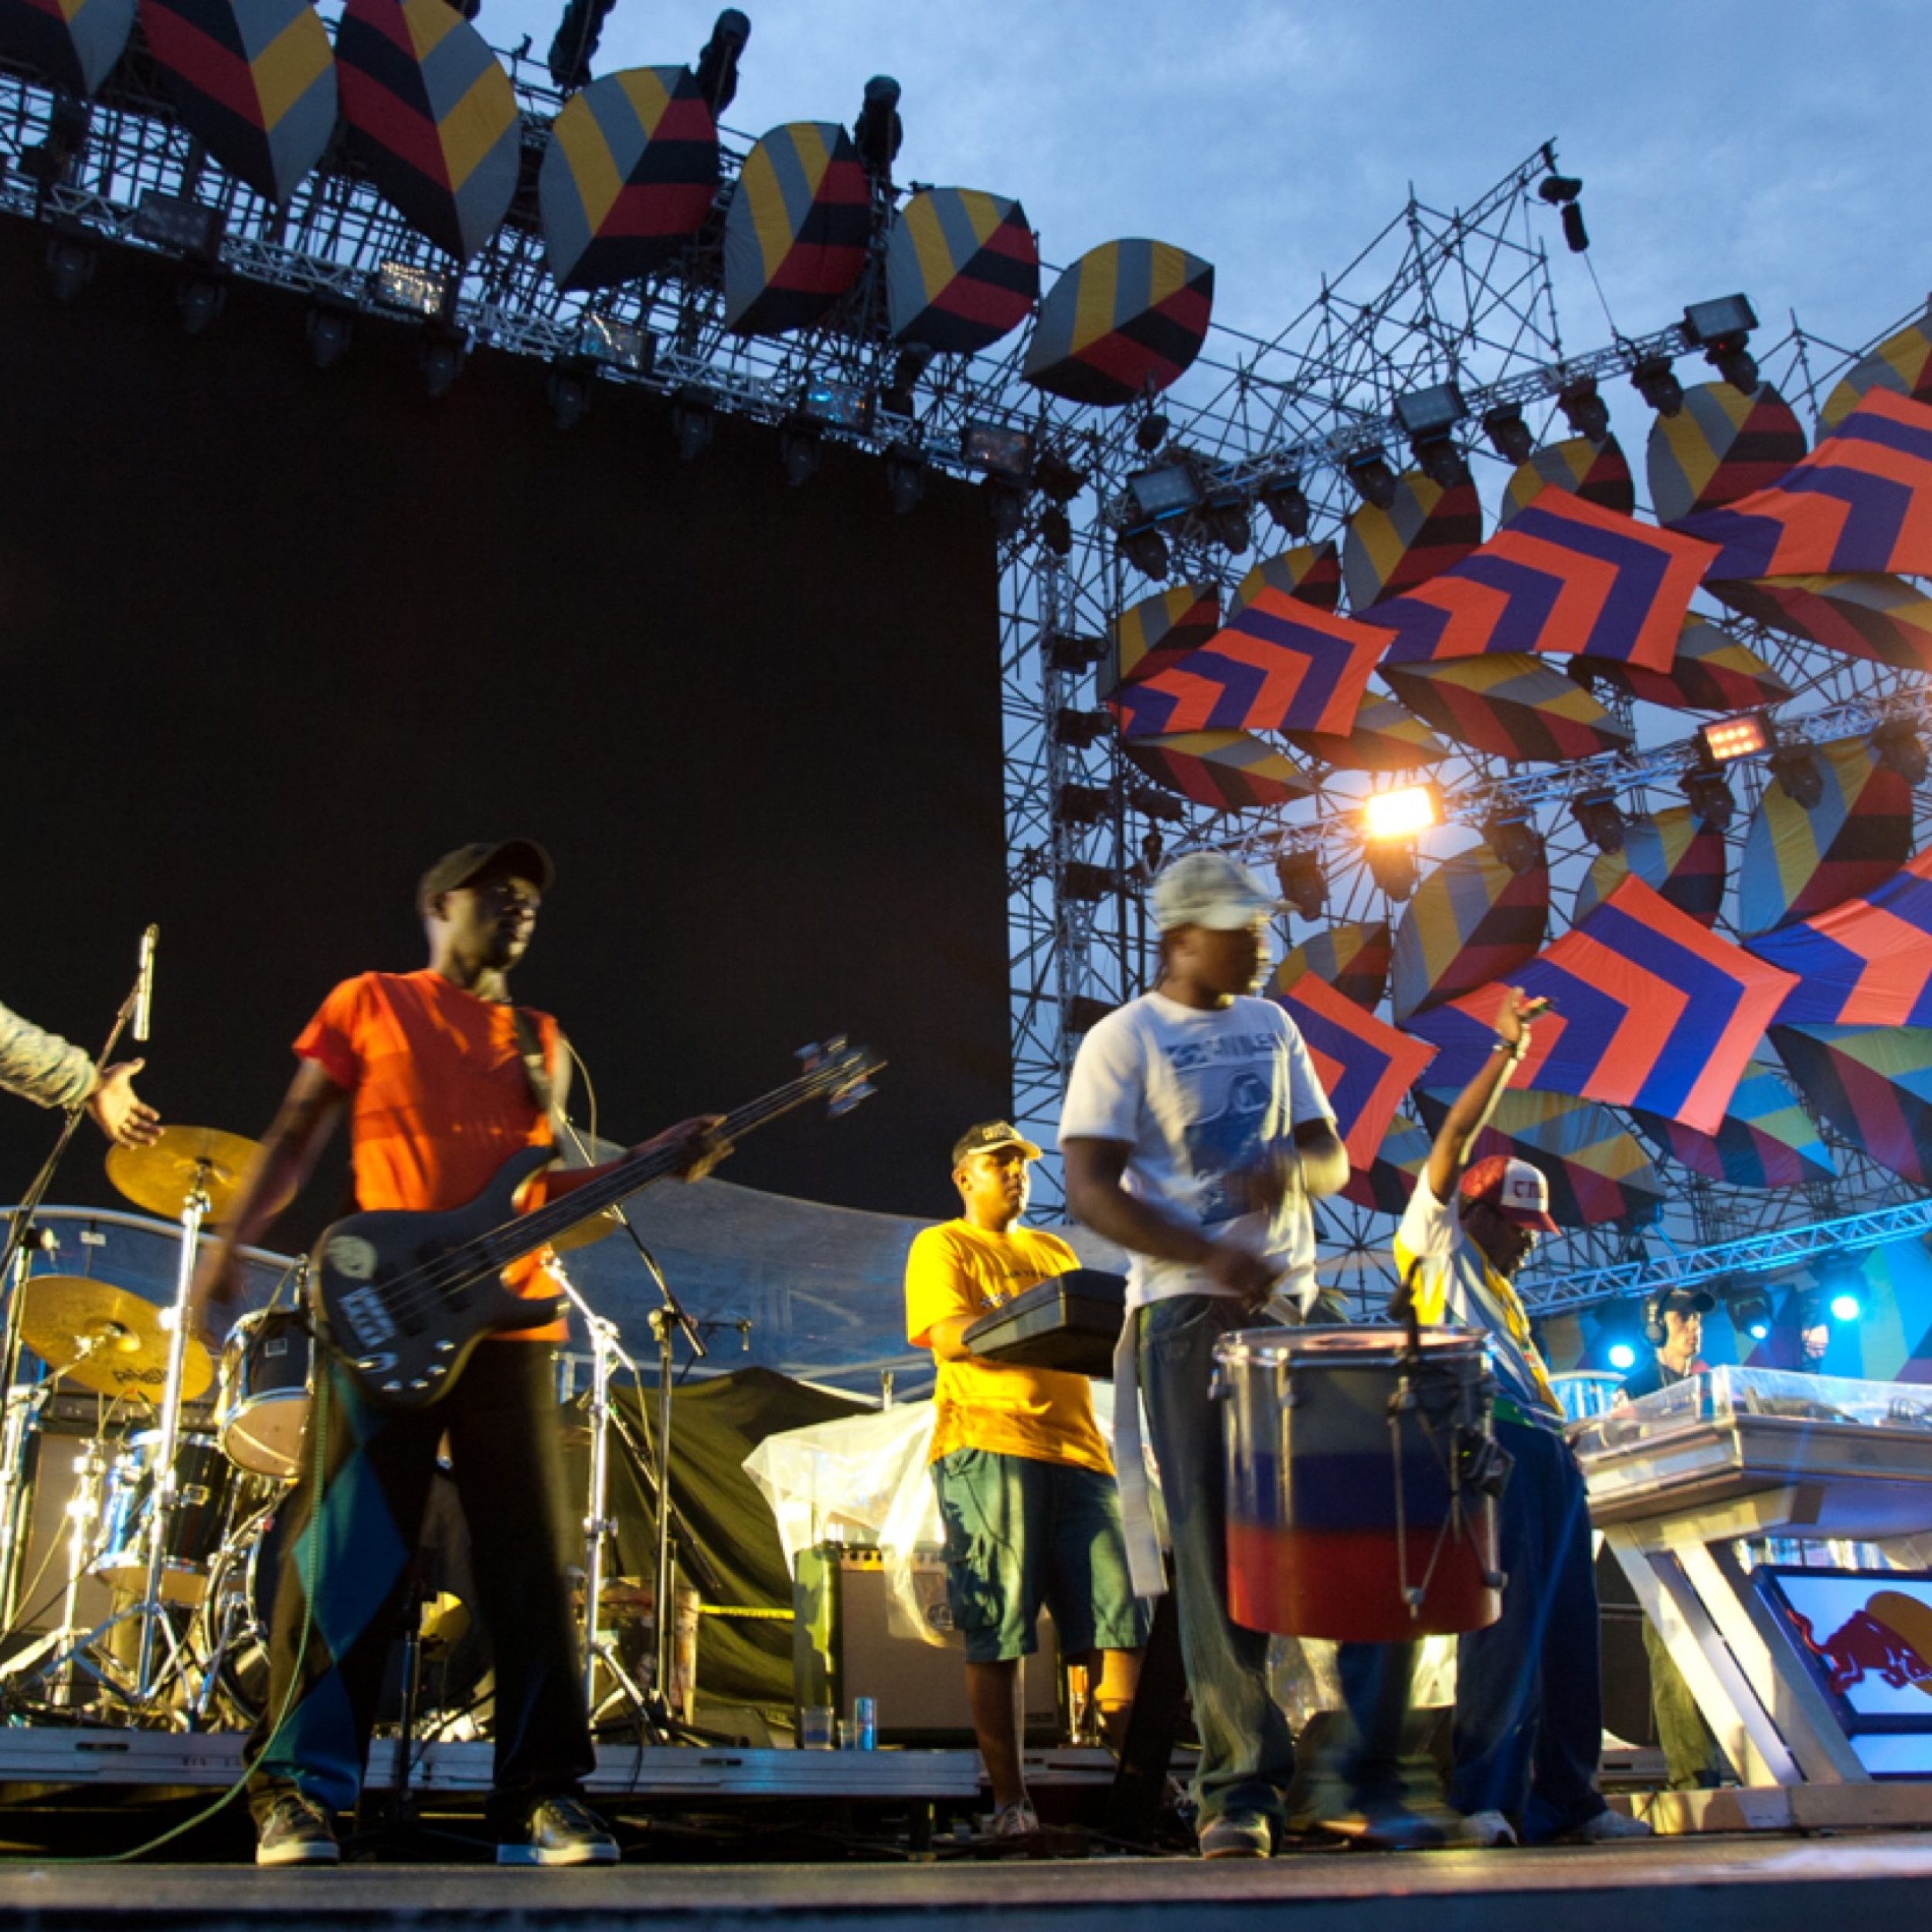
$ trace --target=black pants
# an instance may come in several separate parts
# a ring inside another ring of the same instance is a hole
[[[493,1644],[496,1676],[495,1775],[488,1816],[498,1833],[513,1832],[536,1800],[573,1791],[594,1764],[563,1566],[572,1518],[564,1496],[552,1350],[529,1342],[486,1342],[474,1352],[449,1394],[427,1410],[380,1410],[362,1400],[332,1361],[328,1365],[321,1509],[316,1508],[313,1439],[291,1497],[270,1629],[270,1682],[264,1715],[250,1740],[250,1805],[259,1820],[276,1795],[294,1787],[318,1804],[345,1811],[356,1801],[388,1652],[413,1603],[414,1562],[440,1439],[448,1431],[454,1476],[471,1529],[480,1614]],[[298,1658],[311,1572],[315,1585],[306,1655]]]

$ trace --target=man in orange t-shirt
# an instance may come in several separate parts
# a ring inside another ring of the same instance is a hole
[[[566,1333],[560,1319],[485,1339],[440,1401],[424,1410],[382,1410],[330,1363],[319,1484],[311,1446],[291,1498],[270,1628],[269,1691],[250,1753],[258,1864],[333,1864],[339,1856],[328,1815],[355,1804],[387,1653],[411,1604],[412,1569],[440,1437],[448,1434],[453,1474],[471,1530],[479,1611],[492,1640],[496,1677],[495,1780],[487,1812],[502,1863],[559,1865],[614,1861],[617,1844],[577,1795],[594,1759],[563,1570],[573,1522],[563,1486],[551,1345]],[[440,1212],[466,1206],[520,1149],[550,1144],[569,1066],[555,1020],[509,1003],[508,973],[526,951],[553,867],[541,847],[517,841],[464,846],[432,866],[417,890],[431,956],[422,971],[366,974],[337,985],[294,1043],[301,1066],[228,1222],[199,1272],[192,1304],[206,1325],[214,1304],[233,1304],[240,1248],[257,1241],[300,1189],[338,1120],[348,1117],[358,1207]],[[688,1175],[716,1158],[708,1119],[682,1123],[651,1143],[685,1148]],[[547,1248],[505,1270],[509,1286],[547,1304],[557,1291]],[[529,1183],[524,1207],[587,1177],[545,1171]],[[543,1066],[526,1063],[520,1032],[528,1031]]]
[[[964,1210],[959,1218],[920,1231],[907,1255],[906,1290],[909,1340],[933,1350],[937,1366],[930,1464],[945,1529],[950,1610],[964,1638],[969,1702],[995,1804],[995,1835],[1020,1838],[1039,1828],[1024,1785],[1020,1753],[1021,1660],[1036,1648],[1035,1628],[1043,1603],[1053,1612],[1063,1658],[1083,1666],[1116,1743],[1131,1700],[1149,1620],[1132,1594],[1111,1456],[1097,1424],[1086,1377],[975,1356],[964,1335],[981,1316],[1047,1278],[1080,1267],[1076,1253],[1057,1236],[1019,1226],[1029,1190],[1029,1165],[1041,1151],[1003,1121],[971,1128],[953,1148],[953,1177]]]

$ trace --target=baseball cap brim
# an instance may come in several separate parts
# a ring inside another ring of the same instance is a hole
[[[1559,1226],[1546,1210],[1518,1209],[1503,1205],[1492,1199],[1487,1203],[1502,1216],[1517,1223],[1544,1233],[1554,1233],[1560,1232]]]

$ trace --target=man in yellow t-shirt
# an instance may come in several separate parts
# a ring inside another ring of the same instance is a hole
[[[965,1641],[969,1703],[995,1804],[995,1835],[1022,1837],[1039,1829],[1020,1768],[1021,1660],[1036,1648],[1035,1626],[1043,1604],[1052,1611],[1063,1660],[1086,1665],[1111,1733],[1117,1733],[1130,1700],[1148,1620],[1131,1590],[1111,1454],[1096,1423],[1087,1378],[975,1357],[962,1338],[973,1322],[1043,1281],[1080,1266],[1075,1252],[1058,1236],[1019,1226],[1039,1148],[1002,1121],[970,1128],[953,1148],[953,1179],[963,1204],[960,1218],[921,1231],[908,1255],[906,1287],[910,1342],[932,1349],[938,1365],[930,1463],[946,1534],[950,1608]]]

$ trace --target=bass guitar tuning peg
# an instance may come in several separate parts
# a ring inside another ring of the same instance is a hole
[[[828,1102],[828,1111],[830,1116],[838,1117],[852,1111],[862,1101],[873,1095],[876,1090],[869,1081],[862,1080],[842,1090],[833,1096]]]

